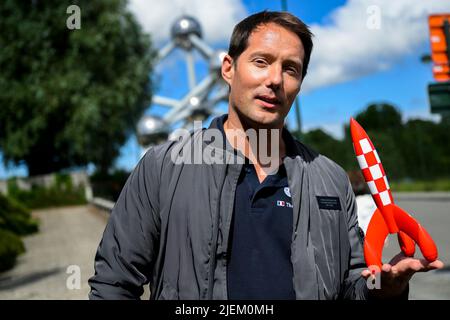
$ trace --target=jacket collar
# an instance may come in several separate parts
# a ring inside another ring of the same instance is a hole
[[[224,123],[228,117],[228,114],[224,114],[220,116],[213,119],[208,129],[218,129],[222,134],[222,141],[215,141],[211,142],[211,145],[217,148],[222,148],[226,150],[235,154],[240,154],[240,152],[236,151],[227,140],[224,129]],[[298,156],[303,157],[303,152],[297,144],[294,138],[290,132],[284,127],[282,131],[282,138],[286,145],[286,157],[294,158]]]

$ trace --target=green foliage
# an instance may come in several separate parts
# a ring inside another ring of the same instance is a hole
[[[409,173],[406,171],[405,162],[407,159],[403,158],[402,150],[400,147],[399,139],[392,134],[387,131],[367,131],[370,138],[375,146],[381,160],[384,168],[387,173],[390,180],[394,180],[399,179],[407,175]],[[353,154],[353,158],[356,163],[356,158],[354,155],[354,151],[352,150]]]
[[[25,235],[33,233],[38,231],[38,221],[32,218],[30,211],[18,203],[14,199],[8,198],[0,194],[0,230],[7,230],[12,232],[18,235]]]
[[[450,126],[441,123],[437,124],[430,121],[420,120],[412,120],[405,124],[401,139],[401,148],[404,158],[410,160],[405,163],[408,176],[423,180],[443,177],[450,177]]]
[[[356,114],[355,120],[363,126],[366,131],[386,131],[397,130],[402,127],[402,123],[401,114],[395,107],[389,104],[385,103],[379,103],[375,104],[371,104],[363,111],[357,115]]]
[[[5,0],[0,2],[0,84],[0,145],[5,163],[27,164],[30,176],[58,171],[62,169],[92,163],[105,172],[118,156],[120,148],[133,131],[136,123],[149,103],[152,84],[149,75],[154,54],[149,36],[143,33],[131,13],[126,10],[126,0],[56,1],[23,1]],[[65,24],[69,16],[66,12],[67,7],[74,4],[81,8],[81,30],[69,30]]]
[[[449,190],[448,183],[450,176],[450,122],[447,117],[443,117],[440,123],[424,120],[410,120],[403,124],[401,113],[393,106],[386,103],[379,103],[370,105],[354,117],[365,129],[376,147],[393,188],[397,191],[407,190],[414,191]],[[330,136],[323,131],[318,129],[303,134],[302,141],[316,150],[334,160],[350,173],[356,173],[359,169],[354,153],[351,140],[349,126],[345,125],[345,136],[343,140],[338,140]],[[356,175],[354,180],[358,181]],[[397,185],[400,190],[396,190]]]
[[[6,230],[0,229],[0,272],[7,270],[13,267],[16,261],[17,256],[25,252],[25,248],[23,243],[19,236],[11,232]]]
[[[405,181],[394,181],[390,184],[392,189],[398,192],[433,191],[450,191],[450,179],[435,179],[431,180],[427,180]]]
[[[113,201],[117,200],[123,187],[129,176],[131,173],[124,170],[116,170],[111,173],[95,172],[90,178],[91,185],[94,193],[96,197],[99,197]]]
[[[81,205],[87,203],[85,197],[84,186],[74,187],[72,183],[70,175],[62,174],[54,174],[54,184],[47,188],[35,185],[32,186],[31,190],[20,190],[17,186],[16,180],[14,179],[9,180],[8,187],[8,193],[10,197],[30,208],[34,209],[39,208],[53,207],[73,205]]]
[[[303,135],[303,142],[310,147],[333,160],[342,166],[344,166],[347,162],[348,151],[352,151],[347,145],[329,135],[321,129],[316,129],[308,132]]]
[[[11,199],[0,194],[0,272],[11,268],[14,266],[17,256],[25,251],[25,247],[20,237],[22,235],[27,235],[38,231],[38,221],[32,218],[30,211],[12,199]]]

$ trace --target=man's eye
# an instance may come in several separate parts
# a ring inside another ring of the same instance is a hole
[[[294,76],[297,76],[298,74],[298,72],[296,68],[294,67],[288,67],[286,70],[288,73]]]
[[[254,63],[259,66],[264,66],[266,65],[266,61],[263,59],[256,59],[255,58]]]

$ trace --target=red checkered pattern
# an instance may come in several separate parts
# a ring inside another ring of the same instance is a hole
[[[378,155],[371,141],[367,138],[364,138],[358,141],[359,145],[354,147],[358,162],[375,202],[384,206],[393,203],[393,201],[386,175]]]

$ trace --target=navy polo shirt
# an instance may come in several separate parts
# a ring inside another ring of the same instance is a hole
[[[231,229],[230,231],[229,260],[227,266],[227,277],[228,299],[295,299],[295,294],[293,286],[293,275],[291,259],[291,241],[293,226],[293,213],[291,197],[284,165],[280,166],[276,174],[267,176],[263,182],[259,182],[254,166],[246,160],[237,183]]]

